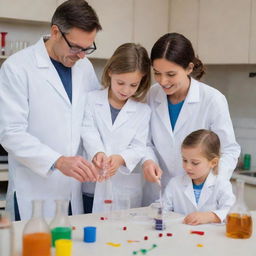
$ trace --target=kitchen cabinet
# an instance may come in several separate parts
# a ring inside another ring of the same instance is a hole
[[[133,39],[133,0],[88,0],[89,4],[93,7],[96,12],[98,16],[103,29],[102,31],[98,32],[96,39],[96,43],[97,49],[90,57],[101,58],[109,58],[113,53],[116,48],[120,45],[127,42],[131,42]]]
[[[202,0],[200,3],[198,35],[198,53],[203,62],[210,64],[226,63],[231,64],[248,63],[249,44],[250,32],[250,18],[251,0],[208,0]]]
[[[245,64],[249,63],[249,52],[251,52],[251,63],[256,62],[256,31],[255,27],[256,17],[256,0],[199,0],[191,0],[189,4],[185,1],[181,0],[170,0],[170,32],[178,32],[184,35],[190,39],[194,47],[195,52],[198,54],[200,59],[206,64]],[[251,41],[251,50],[249,47]],[[251,12],[251,4],[253,8]],[[252,26],[250,33],[250,25]]]
[[[249,56],[249,63],[251,64],[255,64],[256,62],[256,0],[252,0],[251,9],[251,16],[250,31],[250,35],[251,35],[250,39]]]
[[[134,18],[133,22],[134,30],[134,36],[133,40],[135,43],[139,43],[147,49],[149,54],[151,50],[154,43],[163,35],[168,32],[168,26],[169,20],[168,16],[169,8],[169,0],[163,0],[159,1],[151,0],[134,0]]]
[[[168,32],[168,22],[169,0],[163,0],[159,1],[151,0],[89,0],[90,5],[94,8],[98,16],[103,29],[104,30],[99,32],[96,38],[97,51],[90,56],[97,58],[107,58],[111,57],[115,49],[123,43],[132,42],[139,43],[146,48],[149,52],[157,39],[164,34]]]
[[[195,52],[197,53],[198,49],[198,33],[199,11],[199,0],[190,0],[188,5],[188,2],[183,0],[171,0],[170,3],[169,27],[169,32],[176,32],[182,34],[190,40],[193,46]]]
[[[55,9],[56,9],[57,4],[56,0],[43,0],[45,1],[39,0],[0,0],[0,18],[7,19],[11,19],[22,20],[38,22],[50,22]]]

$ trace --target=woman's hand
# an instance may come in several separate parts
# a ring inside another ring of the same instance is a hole
[[[143,164],[142,166],[144,175],[144,177],[147,181],[152,182],[159,182],[160,179],[162,175],[162,171],[160,167],[152,160],[146,160]]]
[[[217,215],[215,213],[211,212],[194,212],[190,214],[189,214],[184,218],[183,223],[186,224],[191,225],[195,225],[211,223],[220,223],[221,221]]]

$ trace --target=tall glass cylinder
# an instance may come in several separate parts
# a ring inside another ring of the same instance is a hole
[[[41,200],[34,200],[32,201],[33,205],[32,218],[28,221],[24,228],[23,233],[23,251],[22,256],[50,256],[51,254],[51,237],[50,230],[48,226],[43,217],[43,201]]]
[[[252,229],[253,225],[251,216],[245,203],[244,198],[244,181],[238,179],[236,182],[236,202],[231,208],[227,216],[226,223],[226,236],[232,238],[242,238],[240,239],[250,238],[252,234]]]

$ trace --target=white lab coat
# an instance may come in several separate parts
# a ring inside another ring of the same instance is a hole
[[[88,59],[79,60],[72,68],[72,92],[73,98],[71,104],[60,78],[49,57],[42,38],[34,45],[15,54],[7,59],[2,66],[0,73],[0,142],[9,154],[9,184],[7,198],[7,208],[13,213],[13,196],[15,190],[17,198],[21,219],[28,219],[31,215],[31,199],[45,199],[44,214],[48,218],[54,215],[55,204],[53,200],[61,198],[71,200],[73,213],[77,214],[82,212],[81,183],[64,175],[59,170],[50,170],[51,166],[61,155],[72,156],[77,155],[81,139],[80,134],[83,116],[85,95],[89,91],[99,88],[99,84],[92,66]]]
[[[165,190],[163,198],[164,206],[167,210],[173,211],[182,214],[187,215],[193,212],[212,212],[216,214],[222,222],[224,221],[228,212],[235,201],[235,197],[232,191],[232,186],[230,182],[222,177],[217,176],[210,172],[201,191],[198,203],[197,205],[196,201],[193,188],[193,184],[191,178],[187,175],[177,176],[171,179]]]
[[[147,155],[144,159],[152,159],[158,162],[164,173],[162,178],[163,190],[171,178],[184,173],[182,166],[181,149],[181,145],[186,136],[192,132],[199,129],[208,129],[213,131],[219,136],[221,143],[221,151],[222,155],[219,166],[219,175],[227,179],[231,177],[232,173],[236,166],[238,158],[240,154],[240,147],[236,141],[226,99],[224,95],[217,90],[205,84],[191,78],[191,82],[189,90],[173,131],[172,129],[168,109],[167,96],[159,84],[155,84],[151,89],[149,94],[148,101],[152,111],[150,125],[152,144],[148,148]],[[158,198],[159,190],[156,184],[147,182],[144,188],[144,195],[143,204],[147,205],[153,202]]]
[[[88,94],[88,103],[85,109],[85,115],[83,124],[82,135],[84,147],[88,155],[89,159],[92,159],[97,152],[104,152],[108,156],[114,154],[120,154],[123,158],[125,160],[126,166],[121,166],[115,175],[111,178],[114,196],[123,192],[128,193],[130,198],[132,207],[136,207],[141,206],[142,188],[141,173],[131,173],[136,166],[140,161],[144,155],[146,148],[146,143],[148,135],[150,113],[150,109],[148,105],[144,103],[137,102],[133,100],[129,99],[118,114],[114,123],[112,123],[111,113],[108,98],[108,89],[95,91]],[[106,187],[106,182],[98,182],[95,189],[94,198],[93,212],[100,212],[104,210],[102,204]]]

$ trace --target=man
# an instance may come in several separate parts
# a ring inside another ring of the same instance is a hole
[[[101,28],[98,18],[94,10],[83,0],[71,0],[63,3],[56,10],[52,19],[50,38],[40,40],[34,45],[15,54],[6,60],[1,69],[0,74],[0,142],[9,153],[9,183],[7,197],[7,208],[15,219],[28,219],[31,215],[31,201],[35,199],[45,199],[44,212],[46,217],[54,216],[54,199],[66,199],[70,201],[73,214],[82,213],[82,206],[80,184],[84,181],[94,181],[98,178],[96,169],[93,165],[81,157],[77,156],[80,143],[80,128],[83,116],[85,95],[90,90],[98,89],[99,85],[93,68],[86,55],[92,53],[96,48],[94,41],[96,34]]]

